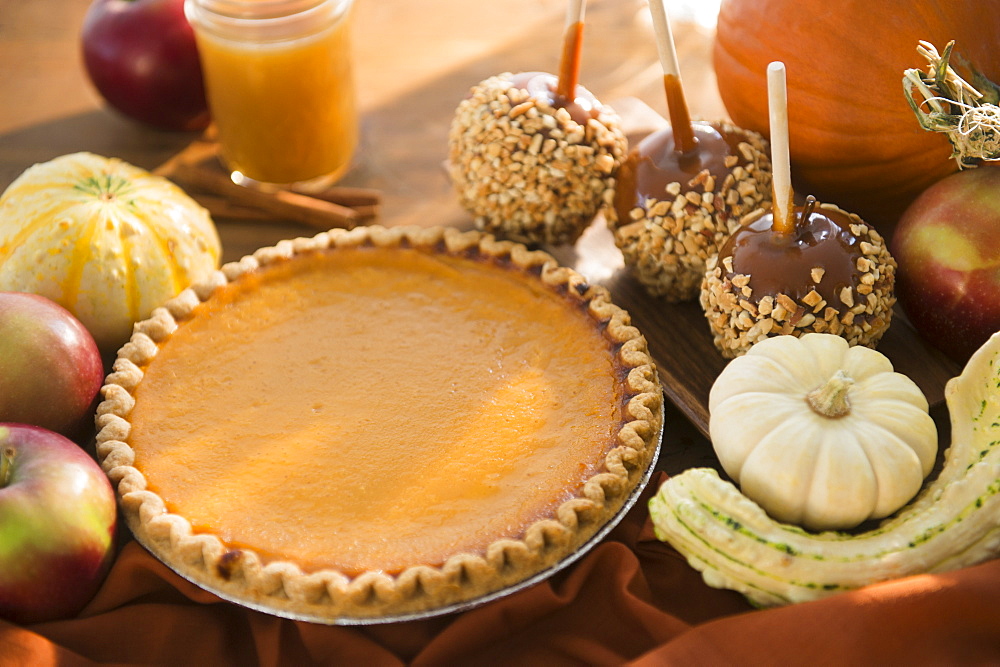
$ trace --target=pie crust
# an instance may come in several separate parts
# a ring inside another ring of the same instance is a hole
[[[390,619],[443,610],[478,600],[535,578],[574,555],[614,519],[646,479],[657,450],[663,424],[662,390],[644,338],[631,324],[628,313],[613,304],[605,288],[589,284],[581,274],[559,265],[549,254],[478,232],[463,232],[448,228],[388,228],[374,226],[325,232],[312,237],[284,241],[227,265],[154,311],[150,318],[137,324],[131,340],[121,350],[102,391],[104,398],[97,411],[97,457],[117,490],[123,515],[136,539],[177,573],[226,599],[279,615],[331,623],[363,619]],[[620,419],[613,426],[617,431],[593,474],[549,515],[533,522],[524,532],[497,539],[480,553],[459,552],[449,556],[442,564],[414,564],[393,574],[375,568],[352,576],[331,568],[308,571],[286,558],[264,557],[250,548],[228,545],[214,533],[193,529],[190,520],[173,512],[136,465],[136,453],[129,441],[132,424],[129,420],[146,368],[172,336],[220,288],[267,267],[308,255],[362,247],[402,248],[466,258],[520,272],[552,292],[577,303],[607,342],[615,366]]]

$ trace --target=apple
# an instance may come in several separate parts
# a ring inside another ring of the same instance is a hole
[[[66,309],[44,297],[30,293],[0,292],[0,420],[30,424],[72,436],[90,419],[96,398],[104,379],[103,361],[96,342],[86,328]]]
[[[82,49],[85,68],[93,84],[110,105],[129,117],[160,129],[192,131],[206,128],[210,119],[205,93],[202,72],[193,31],[184,13],[184,0],[94,0],[87,10],[82,27]]]
[[[898,224],[890,244],[890,250],[898,264],[896,292],[903,311],[921,336],[962,365],[992,334],[1000,329],[1000,169],[984,166],[959,172],[945,178],[924,191],[907,209]]]
[[[104,578],[114,556],[116,517],[115,497],[109,480],[95,461],[81,448],[63,436],[35,426],[0,423],[0,617],[23,625],[74,616],[91,600]]]

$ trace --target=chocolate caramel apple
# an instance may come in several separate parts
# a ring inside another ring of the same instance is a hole
[[[524,243],[573,244],[601,209],[611,203],[616,175],[628,149],[618,115],[577,82],[582,38],[583,0],[576,0],[570,4],[559,77],[543,72],[502,73],[478,83],[458,106],[449,133],[449,174],[462,206],[473,215],[477,228]]]
[[[875,347],[891,323],[896,265],[881,235],[858,216],[809,196],[803,206],[794,207],[788,158],[787,125],[783,64],[773,62],[768,70],[774,195],[770,210],[763,208],[747,216],[707,265],[700,297],[717,349],[727,358],[739,356],[765,337],[783,334],[801,335],[808,332],[832,333],[844,337],[850,344]]]
[[[743,216],[760,207],[769,197],[771,177],[766,141],[758,134],[724,122],[692,121],[686,104],[672,36],[662,0],[651,0],[650,4],[662,67],[670,125],[646,137],[630,152],[619,173],[609,225],[627,266],[648,292],[671,302],[694,300],[698,295],[708,259],[713,257]]]

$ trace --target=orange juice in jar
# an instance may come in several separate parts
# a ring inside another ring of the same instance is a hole
[[[319,188],[334,182],[348,168],[358,140],[358,123],[349,39],[352,0],[186,0],[186,11],[196,35],[210,109],[217,129],[222,156],[234,179]]]

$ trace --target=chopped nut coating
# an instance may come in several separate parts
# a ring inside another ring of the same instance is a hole
[[[505,73],[484,80],[472,88],[469,96],[458,105],[449,133],[449,174],[462,206],[473,215],[477,228],[500,236],[527,243],[559,245],[573,243],[603,207],[612,202],[615,177],[628,149],[616,112],[604,104],[597,109],[597,116],[581,126],[562,108],[555,108],[545,100],[531,97],[526,90],[514,87],[514,75]]]
[[[724,357],[730,358],[742,355],[755,343],[769,336],[786,334],[801,335],[808,332],[825,332],[842,336],[852,345],[876,346],[890,324],[895,301],[894,288],[896,265],[880,235],[853,214],[848,214],[854,223],[850,229],[860,240],[859,247],[864,255],[856,263],[856,284],[842,287],[829,304],[815,288],[798,298],[784,293],[759,295],[756,300],[743,298],[743,290],[753,287],[753,275],[734,274],[732,257],[726,257],[720,262],[717,257],[708,262],[701,288],[700,301],[717,348]],[[818,286],[826,274],[822,267],[815,267],[810,273],[814,284]],[[826,208],[837,208],[824,203]]]

